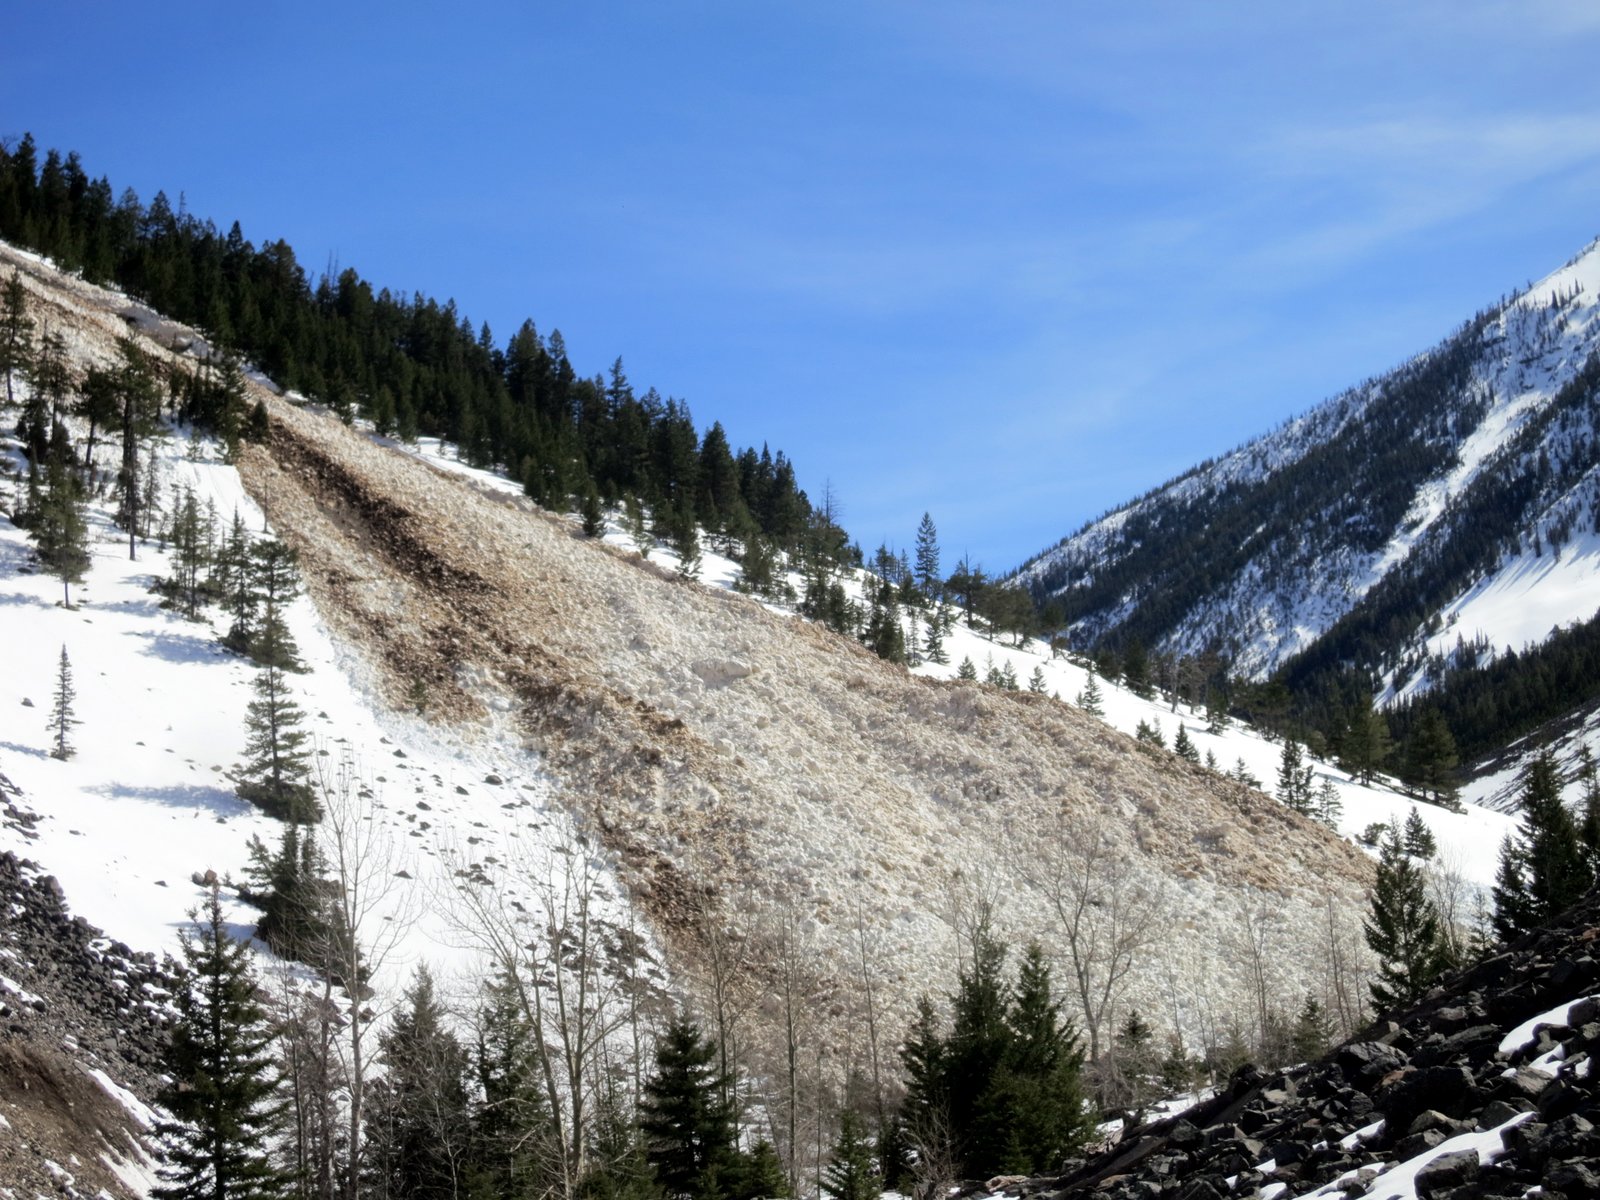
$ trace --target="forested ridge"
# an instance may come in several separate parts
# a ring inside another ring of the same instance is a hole
[[[1481,418],[1485,400],[1463,395],[1491,311],[1477,315],[1435,351],[1333,401],[1299,455],[1273,469],[1249,470],[1254,445],[1237,452],[1247,469],[1228,472],[1198,468],[1127,507],[1119,529],[1085,554],[1071,550],[1075,535],[1021,568],[1036,599],[1054,598],[1062,604],[1068,621],[1119,647],[1135,639],[1155,645],[1196,606],[1222,589],[1254,560],[1292,557],[1307,543],[1369,554],[1382,547],[1411,504],[1418,486],[1452,460],[1460,433]],[[1185,489],[1173,485],[1191,478],[1199,482]]]
[[[1227,689],[1240,715],[1339,744],[1352,710],[1365,710],[1374,694],[1425,680],[1428,698],[1397,707],[1388,715],[1396,741],[1407,740],[1422,706],[1444,717],[1464,757],[1477,758],[1595,698],[1585,677],[1587,624],[1534,649],[1461,643],[1449,654],[1436,649],[1448,608],[1514,560],[1564,554],[1572,537],[1600,528],[1600,434],[1595,420],[1600,364],[1582,309],[1580,283],[1506,300],[1476,315],[1441,344],[1386,376],[1363,383],[1262,438],[1196,468],[1088,525],[1018,570],[1036,600],[1059,604],[1075,642],[1107,659],[1191,657],[1239,676]],[[1441,510],[1431,509],[1425,495],[1459,468],[1467,474]],[[1316,636],[1296,651],[1296,628],[1309,626]]]
[[[500,346],[486,324],[476,329],[451,301],[375,288],[352,268],[311,279],[286,240],[248,241],[236,221],[223,233],[214,222],[173,206],[163,191],[145,205],[130,188],[117,195],[107,177],[91,178],[76,153],[39,152],[30,134],[0,150],[0,237],[34,250],[92,281],[114,283],[163,314],[201,329],[216,345],[242,353],[281,386],[325,403],[344,418],[369,418],[380,435],[440,437],[459,446],[464,461],[506,469],[541,504],[558,509],[633,499],[653,513],[660,535],[685,538],[695,527],[747,541],[759,534],[776,550],[799,550],[810,534],[836,548],[845,541],[829,514],[815,512],[782,451],[733,450],[719,423],[698,435],[687,404],[649,390],[636,395],[618,358],[605,376],[581,377],[569,360],[559,330],[544,337],[528,319]]]

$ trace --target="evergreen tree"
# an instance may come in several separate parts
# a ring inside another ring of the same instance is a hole
[[[64,762],[76,752],[69,739],[70,728],[81,723],[72,715],[75,698],[70,662],[64,643],[60,654],[57,678],[48,725],[53,743],[51,756]]]
[[[1309,764],[1305,763],[1300,744],[1291,736],[1285,738],[1280,760],[1276,794],[1280,802],[1300,813],[1309,815],[1312,810],[1312,771]]]
[[[853,1110],[847,1108],[841,1113],[838,1135],[834,1143],[829,1164],[822,1174],[820,1182],[823,1194],[834,1200],[877,1200],[882,1192],[882,1180],[874,1164],[872,1147],[862,1127],[860,1119]]]
[[[1091,672],[1086,674],[1086,682],[1076,698],[1077,705],[1093,716],[1104,717],[1104,711],[1102,694],[1097,684],[1095,674]]]
[[[70,609],[70,585],[82,582],[91,564],[86,507],[80,483],[68,464],[69,453],[63,427],[57,425],[50,449],[44,487],[36,513],[32,515],[29,531],[42,567],[61,582],[63,587],[63,606]]]
[[[952,1001],[952,1028],[944,1056],[945,1089],[956,1151],[966,1173],[976,1176],[994,1175],[1004,1167],[1002,1159],[1010,1144],[1008,1115],[995,1088],[1012,1039],[1006,1022],[1011,993],[1004,977],[1005,946],[993,935],[987,919],[980,920],[972,931],[967,962],[957,973],[957,989]]]
[[[1403,780],[1409,786],[1417,788],[1425,795],[1431,794],[1439,802],[1448,804],[1453,801],[1457,790],[1454,773],[1458,762],[1457,748],[1450,729],[1437,709],[1428,704],[1417,712],[1404,745]]]
[[[1174,753],[1183,760],[1193,763],[1198,763],[1200,757],[1197,749],[1187,733],[1185,725],[1181,723],[1173,744]]]
[[[1340,746],[1339,765],[1364,785],[1370,785],[1375,775],[1383,766],[1389,756],[1391,743],[1387,722],[1381,713],[1374,708],[1371,697],[1367,696],[1352,709]]]
[[[1135,637],[1128,644],[1123,654],[1122,671],[1125,686],[1139,696],[1148,698],[1154,693],[1150,675],[1148,655],[1142,642]]]
[[[1527,854],[1525,846],[1515,835],[1508,834],[1503,838],[1500,849],[1495,880],[1492,888],[1493,910],[1491,926],[1496,937],[1503,941],[1509,941],[1538,925],[1538,915],[1527,888]]]
[[[486,981],[477,1023],[478,1037],[474,1053],[474,1070],[480,1101],[473,1119],[473,1194],[519,1198],[543,1195],[552,1182],[548,1165],[552,1125],[539,1080],[539,1051],[530,1022],[518,998],[519,982],[509,975],[499,975]],[[639,1152],[639,1166],[645,1166],[631,1119],[616,1111],[601,1114],[601,1133],[626,1144],[629,1153]],[[636,1194],[625,1192],[612,1198],[603,1188],[598,1191],[601,1200],[639,1200]],[[612,1129],[607,1118],[624,1122],[627,1131]],[[608,1148],[603,1144],[596,1149],[605,1157]]]
[[[324,948],[331,929],[326,883],[326,865],[312,835],[292,820],[285,825],[277,852],[272,852],[255,836],[248,845],[251,862],[247,870],[251,886],[240,895],[262,909],[263,915],[256,934],[283,958],[312,962],[320,949]]]
[[[958,668],[956,679],[975,683],[978,679],[976,668],[970,657],[964,657]]]
[[[1075,1032],[1060,1016],[1042,949],[1034,944],[1025,953],[1014,989],[1004,978],[1005,947],[992,936],[986,917],[972,928],[967,962],[958,973],[950,1035],[941,1037],[932,1005],[924,999],[901,1056],[907,1072],[907,1093],[902,1112],[914,1141],[924,1153],[949,1150],[967,1175],[981,1177],[1002,1172],[1048,1170],[1082,1143],[1090,1129],[1080,1083],[1082,1056]]]
[[[925,995],[917,1002],[917,1011],[900,1052],[906,1087],[901,1109],[903,1124],[912,1143],[924,1157],[936,1149],[944,1149],[943,1142],[949,1135],[950,1118],[946,1060],[947,1046],[933,1002]]]
[[[449,1027],[427,968],[419,966],[405,995],[406,1004],[379,1038],[379,1060],[385,1072],[372,1086],[365,1107],[367,1186],[371,1193],[399,1200],[454,1200],[461,1195],[470,1155],[470,1125],[467,1087],[468,1057]]]
[[[1325,778],[1317,795],[1316,812],[1317,819],[1330,828],[1337,831],[1342,814],[1342,803],[1337,790],[1331,779]]]
[[[1593,871],[1600,877],[1600,773],[1597,773],[1596,762],[1588,744],[1584,743],[1580,748],[1580,763],[1578,777],[1583,786],[1583,814],[1579,829],[1579,834]]]
[[[169,1078],[157,1098],[174,1119],[157,1127],[163,1139],[156,1200],[273,1200],[282,1194],[281,1180],[267,1158],[266,1141],[280,1108],[273,1095],[277,1081],[269,1053],[272,1037],[246,947],[230,938],[216,887],[213,883],[203,910],[190,915],[197,928],[182,934],[180,981],[171,999],[177,1015],[163,1065]]]
[[[1379,959],[1377,978],[1370,986],[1373,1002],[1378,1009],[1404,1008],[1422,997],[1442,968],[1444,947],[1437,910],[1428,898],[1422,873],[1405,852],[1399,831],[1391,825],[1383,840],[1370,906],[1370,914],[1363,924],[1366,943]]]
[[[929,513],[925,512],[920,522],[915,541],[915,584],[929,603],[937,600],[941,582],[940,567],[940,553],[935,525]]]
[[[1581,898],[1594,883],[1595,877],[1577,825],[1563,800],[1560,773],[1553,753],[1547,752],[1536,759],[1530,769],[1523,800],[1524,818],[1528,841],[1529,893],[1545,918],[1553,918]]]
[[[32,333],[35,324],[28,314],[27,293],[16,268],[0,288],[0,371],[5,377],[5,405],[9,408],[15,404],[15,378],[18,373],[27,373],[33,358]]]
[[[259,599],[255,586],[255,557],[251,539],[237,508],[227,535],[223,540],[214,558],[210,589],[219,596],[221,607],[232,619],[222,642],[237,653],[247,653],[256,636],[256,622]]]
[[[212,557],[212,531],[193,488],[186,486],[173,514],[169,537],[172,548],[173,576],[160,584],[169,605],[177,607],[189,620],[197,620],[206,596],[204,572]]]
[[[1092,1132],[1092,1122],[1082,1087],[1083,1052],[1075,1029],[1060,1013],[1060,1005],[1053,997],[1051,972],[1039,943],[1029,944],[1019,965],[1017,985],[1007,1019],[1010,1038],[999,1086],[1010,1127],[1007,1138],[1014,1166],[1034,1175],[1057,1169],[1062,1161],[1083,1145]]]
[[[864,637],[865,642],[879,657],[891,662],[904,663],[906,659],[905,637],[893,584],[886,578],[869,576],[872,592],[872,604]]]
[[[655,540],[650,532],[649,524],[643,504],[635,493],[629,492],[624,497],[624,521],[630,537],[641,556],[648,559],[650,551],[655,547]]]
[[[1036,694],[1044,694],[1047,690],[1047,682],[1041,665],[1036,664],[1030,677],[1028,687],[1029,692]]]
[[[28,373],[30,386],[18,430],[29,459],[42,460],[48,452],[73,385],[64,341],[58,331],[46,331],[39,341]]]
[[[1252,774],[1242,756],[1237,758],[1234,768],[1229,772],[1229,776],[1245,786],[1260,789],[1262,785],[1261,780]]]
[[[155,380],[155,365],[130,339],[119,339],[120,363],[115,375],[115,390],[121,427],[122,455],[117,481],[119,502],[117,521],[129,534],[129,561],[135,558],[140,514],[145,492],[140,476],[140,444],[158,429],[159,395]]]
[[[1153,723],[1140,719],[1136,726],[1135,737],[1137,741],[1165,749],[1165,740],[1161,730],[1159,720]]]
[[[723,1178],[734,1152],[734,1115],[724,1099],[728,1090],[716,1065],[717,1049],[692,1022],[680,1017],[671,1023],[656,1048],[656,1072],[646,1083],[639,1123],[645,1137],[647,1158],[665,1194],[674,1200],[716,1200],[724,1194]]]
[[[321,810],[309,781],[309,756],[306,733],[300,727],[304,714],[291,695],[286,667],[275,661],[268,661],[258,670],[253,685],[256,697],[247,705],[245,762],[235,771],[236,791],[242,797],[278,819],[309,824],[321,819]]]
[[[637,1124],[624,1105],[620,1087],[613,1085],[604,1090],[598,1100],[591,1143],[593,1162],[580,1182],[578,1191],[583,1200],[660,1200],[661,1193],[646,1157],[644,1144]],[[489,1195],[533,1195],[525,1186],[491,1191]],[[785,1195],[780,1165],[778,1169],[779,1181],[775,1188],[754,1194],[768,1196]],[[769,1145],[763,1143],[775,1162],[776,1158]]]
[[[252,548],[252,567],[251,584],[254,608],[260,617],[249,643],[249,655],[259,666],[299,673],[305,669],[287,622],[284,611],[298,593],[299,583],[296,551],[276,539],[268,538],[257,541]]]
[[[1332,1018],[1312,993],[1308,992],[1291,1031],[1290,1046],[1292,1055],[1297,1062],[1311,1062],[1321,1058],[1327,1051],[1333,1040],[1334,1026]]]
[[[600,496],[591,480],[582,492],[581,509],[581,527],[586,537],[593,538],[602,536],[605,531],[605,519]]]
[[[1412,806],[1404,826],[1403,835],[1404,846],[1407,854],[1413,858],[1432,859],[1437,852],[1437,842],[1430,828],[1420,814],[1416,807]]]
[[[930,618],[927,624],[923,646],[924,656],[928,662],[940,665],[948,665],[949,657],[944,647],[944,622],[936,612]]]

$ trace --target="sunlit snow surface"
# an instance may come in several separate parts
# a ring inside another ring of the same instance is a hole
[[[196,623],[162,607],[150,584],[172,568],[156,544],[138,546],[138,561],[129,561],[127,540],[97,508],[92,511],[93,569],[66,609],[58,580],[35,572],[25,533],[0,519],[0,615],[8,647],[7,667],[0,679],[0,770],[22,791],[22,803],[41,814],[36,840],[0,826],[0,846],[36,860],[60,879],[72,911],[137,949],[175,952],[186,915],[205,895],[195,880],[206,872],[239,879],[254,835],[274,849],[284,827],[237,798],[230,774],[242,758],[254,668],[217,641],[227,619],[213,610]],[[381,921],[408,925],[400,950],[378,966],[374,983],[394,994],[420,961],[446,982],[480,976],[482,962],[455,913],[460,868],[476,863],[534,909],[530,894],[584,853],[533,755],[514,751],[520,740],[454,735],[384,707],[360,658],[335,642],[304,595],[289,609],[289,622],[309,671],[292,682],[321,766],[331,774],[348,761],[370,795],[369,825],[392,866]],[[184,439],[172,438],[162,447],[161,470],[170,496],[189,485],[225,527],[237,509],[252,533],[262,531],[263,515],[244,493],[237,473],[204,445],[197,463]],[[48,721],[62,646],[68,651],[77,696],[71,738],[78,752],[65,762],[51,757]],[[235,902],[227,914],[238,936],[249,937],[259,913]],[[613,890],[602,905],[615,920],[627,920]]]

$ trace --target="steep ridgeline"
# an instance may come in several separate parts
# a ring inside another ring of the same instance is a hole
[[[1424,685],[1453,658],[1473,661],[1545,638],[1553,627],[1595,616],[1597,559],[1587,553],[1600,526],[1600,448],[1596,400],[1600,384],[1600,247],[1599,242],[1520,296],[1475,316],[1441,344],[1399,368],[1351,389],[1277,429],[1107,514],[1024,565],[1016,575],[1039,598],[1060,600],[1077,643],[1142,641],[1147,647],[1184,653],[1220,650],[1239,675],[1260,679],[1283,669],[1291,687],[1304,688],[1344,665],[1379,670],[1401,695]]]
[[[1152,1200],[1160,1196],[1213,1200],[1229,1197],[1385,1197],[1432,1200],[1549,1195],[1600,1196],[1600,1076],[1593,1070],[1600,1043],[1600,969],[1594,950],[1600,900],[1594,893],[1554,923],[1463,974],[1448,979],[1416,1008],[1381,1022],[1315,1063],[1268,1075],[1246,1065],[1220,1094],[1182,1114],[1130,1132],[1112,1149],[1051,1179],[1001,1181],[966,1193],[1051,1198],[1092,1195],[1111,1200]]]

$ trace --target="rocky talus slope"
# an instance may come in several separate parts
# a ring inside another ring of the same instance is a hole
[[[1600,1196],[1600,962],[1600,895],[1597,891],[1561,919],[1436,988],[1420,1006],[1381,1021],[1315,1064],[1268,1075],[1247,1065],[1224,1093],[1174,1118],[1129,1132],[1113,1150],[1051,1179],[996,1181],[968,1193],[995,1191],[1057,1199],[1091,1195],[1113,1200],[1219,1200],[1223,1197],[1410,1196],[1439,1200],[1527,1196],[1584,1198]]]
[[[107,939],[81,919],[70,915],[56,881],[32,862],[0,852],[0,1197],[142,1197],[151,1180],[144,1104],[154,1096],[172,979],[153,957]],[[0,776],[0,820],[27,823],[30,813]],[[136,1099],[126,1104],[120,1088]]]
[[[1254,992],[1246,940],[1273,994],[1291,997],[1322,988],[1329,911],[1348,930],[1371,872],[1364,855],[1259,793],[1138,745],[1076,709],[1048,698],[915,678],[844,639],[736,594],[678,581],[652,563],[582,538],[573,522],[390,447],[252,384],[271,412],[271,445],[245,447],[238,469],[277,532],[299,550],[307,589],[327,622],[397,708],[423,702],[428,719],[523,750],[543,766],[666,946],[676,975],[692,986],[703,974],[706,932],[733,933],[747,967],[780,925],[817,967],[814,1012],[847,1015],[866,958],[881,1007],[905,1015],[918,992],[948,991],[954,949],[949,914],[983,896],[996,900],[999,931],[1013,940],[1054,936],[1049,882],[1059,820],[1100,823],[1111,843],[1116,887],[1164,888],[1170,900],[1169,936],[1134,980],[1133,1000],[1152,1011],[1228,1013]],[[32,301],[54,328],[67,330],[75,363],[112,361],[116,336],[134,333],[166,362],[181,362],[197,338],[119,297],[15,255]],[[436,830],[480,879],[504,872],[461,831]]]

